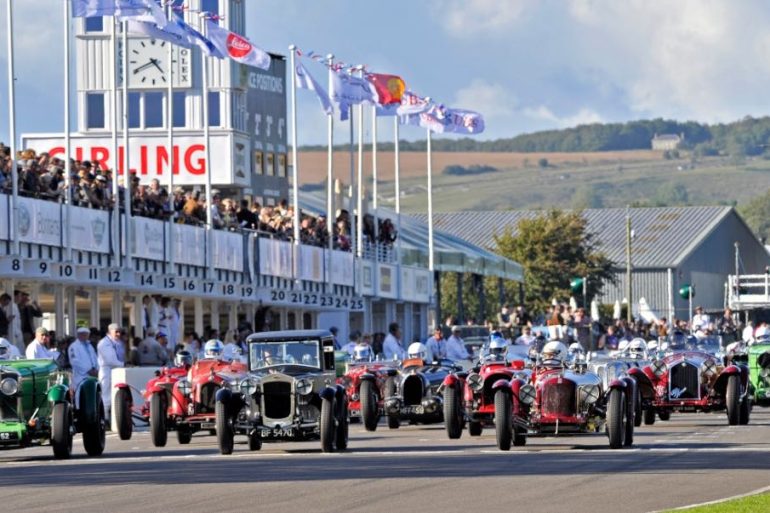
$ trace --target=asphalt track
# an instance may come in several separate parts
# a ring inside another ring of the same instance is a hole
[[[213,436],[196,435],[190,445],[180,447],[172,433],[166,448],[153,448],[147,432],[135,433],[131,441],[120,441],[115,434],[108,435],[107,449],[101,458],[86,457],[78,436],[72,460],[53,461],[50,446],[0,451],[0,511],[175,511],[372,512],[416,511],[421,512],[487,511],[574,512],[644,512],[714,500],[770,486],[770,409],[754,408],[750,426],[727,426],[725,414],[672,415],[672,420],[638,428],[634,447],[627,450],[608,450],[605,436],[530,438],[526,447],[504,452],[496,450],[493,431],[487,428],[480,438],[470,438],[466,431],[460,440],[448,440],[442,426],[405,426],[391,431],[382,423],[375,433],[366,432],[360,424],[351,426],[350,449],[344,453],[321,454],[318,442],[266,444],[260,452],[250,452],[243,438],[232,456],[219,455]]]

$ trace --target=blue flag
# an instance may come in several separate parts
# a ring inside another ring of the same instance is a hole
[[[154,39],[164,40],[176,45],[190,49],[197,45],[205,55],[221,58],[225,58],[214,45],[211,41],[185,22],[181,17],[174,13],[166,26],[161,27],[153,23],[134,21],[129,21],[129,29],[131,32],[140,33]]]
[[[84,17],[115,16],[122,20],[131,19],[137,21],[153,22],[160,26],[166,25],[167,21],[162,8],[153,0],[71,0],[73,17]]]

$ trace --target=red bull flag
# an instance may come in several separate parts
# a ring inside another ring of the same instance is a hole
[[[378,95],[378,103],[381,105],[400,104],[406,88],[404,80],[400,77],[394,75],[373,73],[367,74],[365,78],[373,85]]]
[[[221,54],[237,62],[266,70],[270,68],[270,56],[263,50],[252,43],[246,38],[238,34],[229,31],[221,27],[217,23],[207,20],[207,36],[211,42]]]

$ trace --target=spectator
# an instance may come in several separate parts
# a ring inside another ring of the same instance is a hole
[[[462,329],[458,326],[454,326],[452,329],[452,333],[447,342],[447,358],[451,360],[467,360],[471,358],[471,356],[468,352],[463,340],[460,335]]]
[[[111,396],[111,373],[113,369],[123,367],[125,362],[120,358],[120,354],[125,351],[122,345],[121,337],[123,333],[121,328],[117,323],[113,323],[108,326],[107,335],[98,343],[97,350],[97,356],[99,367],[99,373],[98,373],[102,394],[102,398],[107,418],[110,418]]]
[[[392,322],[388,327],[389,332],[383,343],[383,348],[384,358],[387,360],[401,360],[405,359],[407,355],[401,340],[401,331],[398,323]]]
[[[156,337],[156,328],[150,327],[147,331],[147,336],[142,341],[139,346],[139,350],[140,364],[143,366],[162,366],[166,364],[168,360],[168,354]],[[165,334],[162,335],[165,339]]]
[[[513,335],[512,328],[514,323],[514,319],[512,319],[511,313],[508,304],[504,304],[501,309],[501,310],[497,315],[497,324],[502,334],[505,339],[510,340]]]
[[[515,345],[531,345],[535,341],[536,337],[532,333],[532,328],[529,326],[524,326],[522,329],[522,333],[514,342]]]
[[[25,343],[33,338],[35,330],[35,318],[42,318],[43,312],[36,301],[30,301],[30,296],[27,292],[22,292],[20,306],[21,327]]]
[[[129,352],[128,358],[126,361],[126,365],[136,367],[141,366],[141,359],[140,346],[142,342],[142,339],[138,337],[133,337],[132,340],[131,348]]]
[[[11,296],[5,293],[0,296],[0,338],[4,338],[8,337],[10,326],[10,321],[5,309],[11,304]]]
[[[55,360],[58,356],[58,351],[50,349],[50,343],[51,337],[49,332],[45,327],[40,327],[35,330],[34,338],[31,343],[27,346],[25,354],[27,359],[51,359]]]
[[[429,352],[429,361],[439,361],[447,358],[447,351],[446,342],[443,337],[442,328],[436,325],[433,335],[426,340],[426,347]]]
[[[78,385],[89,376],[98,377],[98,360],[96,352],[91,344],[89,339],[90,331],[88,328],[82,327],[77,329],[76,334],[76,340],[71,343],[67,350],[70,365],[73,372],[72,383],[72,389],[77,390]]]
[[[351,357],[354,355],[354,351],[359,342],[361,338],[361,334],[358,330],[350,332],[349,339],[348,343],[343,346],[341,350],[347,352]]]

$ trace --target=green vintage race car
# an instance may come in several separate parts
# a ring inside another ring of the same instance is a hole
[[[54,360],[13,360],[0,362],[0,448],[17,448],[50,441],[55,458],[69,458],[72,452],[72,442],[74,433],[82,433],[84,446],[88,455],[97,456],[104,452],[106,424],[105,412],[98,380],[93,377],[86,378],[74,393],[69,388],[69,373],[60,370]]]
[[[748,356],[750,391],[753,396],[755,404],[763,406],[770,406],[770,340],[755,343],[748,348]]]

